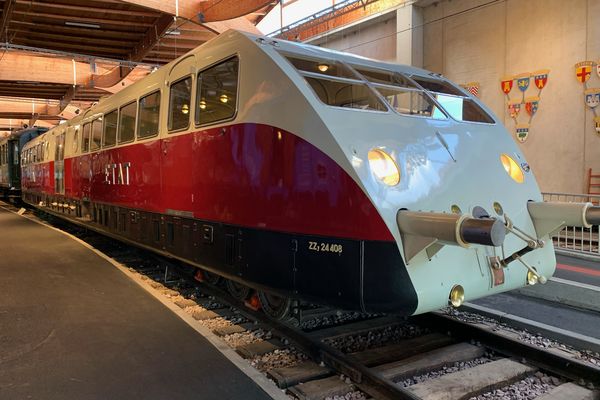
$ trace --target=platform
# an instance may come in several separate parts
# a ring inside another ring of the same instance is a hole
[[[83,245],[59,232],[0,208],[0,399],[205,399],[271,399],[258,385],[235,366],[202,336],[115,267]]]

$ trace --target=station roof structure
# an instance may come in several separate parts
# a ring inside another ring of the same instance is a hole
[[[255,24],[277,4],[278,0],[176,0],[171,1],[151,0],[1,0],[0,5],[0,131],[32,124],[52,126],[62,119],[69,119],[102,97],[115,92],[146,75],[155,68],[165,64],[230,28],[258,33]]]

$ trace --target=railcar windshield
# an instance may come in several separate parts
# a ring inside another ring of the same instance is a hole
[[[359,65],[352,65],[335,60],[282,52],[283,56],[293,65],[304,78],[318,98],[324,103],[331,106],[384,112],[391,109],[401,114],[438,119],[447,119],[449,115],[454,119],[460,121],[487,123],[494,123],[493,119],[471,98],[463,91],[444,80],[433,76],[429,77],[414,75],[406,75],[396,72]]]
[[[429,92],[446,111],[451,116],[456,120],[463,121],[485,123],[494,123],[492,117],[488,114],[478,105],[462,91],[448,82],[439,79],[416,76],[410,77],[419,85]]]
[[[365,82],[361,79],[359,75],[346,66],[338,62],[329,60],[323,60],[286,55],[287,60],[301,73],[319,99],[324,103],[331,106],[376,111],[387,111],[385,104],[370,90]]]
[[[359,66],[352,66],[355,70],[368,80],[376,91],[386,99],[389,105],[398,112],[405,115],[414,115],[442,119],[447,118],[435,105],[432,99],[406,77],[398,73],[389,71],[381,70],[369,69]]]

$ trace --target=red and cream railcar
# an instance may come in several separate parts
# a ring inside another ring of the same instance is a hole
[[[119,238],[165,253],[238,283],[260,290],[261,298],[277,311],[281,303],[265,293],[306,299],[343,308],[409,314],[425,312],[466,298],[475,298],[521,286],[543,275],[551,275],[555,265],[552,246],[537,246],[516,235],[505,235],[505,227],[516,226],[539,244],[549,232],[536,231],[536,222],[528,210],[527,200],[541,201],[540,192],[520,150],[504,129],[476,99],[438,75],[414,68],[387,64],[313,47],[228,31],[29,143],[24,154],[23,191],[26,202]],[[516,263],[499,264],[505,255],[519,255],[528,268]],[[511,226],[502,221],[509,214]],[[31,151],[42,156],[27,157]]]

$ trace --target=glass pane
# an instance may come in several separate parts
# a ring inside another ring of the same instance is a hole
[[[321,74],[334,77],[338,77],[354,79],[359,79],[353,72],[342,64],[331,60],[326,60],[308,59],[286,56],[286,57],[298,70]]]
[[[371,82],[378,83],[408,88],[417,88],[407,78],[397,73],[389,71],[379,70],[369,70],[355,67],[359,73],[363,75],[365,78]]]
[[[92,126],[92,135],[90,151],[98,150],[99,149],[101,144],[102,130],[102,117],[99,118],[93,121]]]
[[[339,82],[309,77],[305,78],[322,102],[329,105],[339,107],[381,111],[387,111],[386,107],[365,84]]]
[[[82,151],[85,152],[89,151],[90,145],[90,139],[91,123],[86,123],[83,128],[82,141]]]
[[[170,89],[169,108],[169,119],[168,124],[169,130],[175,130],[187,128],[189,125],[190,103],[191,99],[191,88],[192,78],[190,77],[171,85]]]
[[[158,133],[159,125],[160,97],[160,92],[156,92],[140,99],[138,137],[143,138],[153,136]]]
[[[137,103],[135,102],[120,108],[119,135],[119,143],[128,142],[134,139],[135,132],[135,128],[137,109]]]
[[[439,80],[430,79],[418,77],[413,76],[412,78],[420,85],[427,90],[435,92],[444,94],[448,94],[458,96],[466,96],[461,90],[447,82]]]
[[[117,128],[118,116],[118,111],[114,110],[104,116],[104,128],[103,147],[107,147],[114,146],[116,143]]]
[[[234,58],[206,70],[200,73],[198,81],[199,88],[196,109],[196,124],[205,124],[221,120],[232,118],[235,114],[237,101],[238,59]]]
[[[470,99],[462,98],[463,97],[448,96],[441,94],[437,94],[436,99],[441,106],[455,119],[461,121],[488,123],[494,123],[493,119],[484,111]]]
[[[388,101],[389,105],[401,114],[414,115],[437,118],[441,119],[445,119],[446,117],[423,92],[419,92],[396,89],[377,87],[377,89],[382,96]]]

